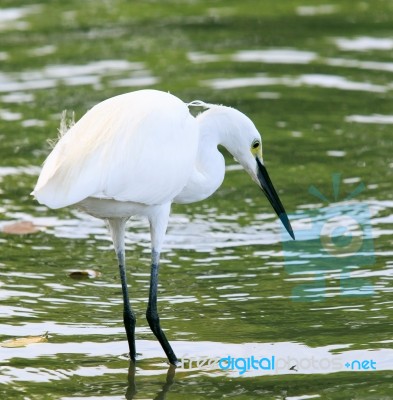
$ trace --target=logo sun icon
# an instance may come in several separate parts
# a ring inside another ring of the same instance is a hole
[[[359,273],[359,268],[373,265],[375,261],[369,206],[365,203],[353,199],[365,189],[365,185],[361,183],[342,200],[338,202],[340,195],[341,174],[332,174],[334,204],[313,185],[309,187],[309,193],[327,204],[319,208],[311,207],[307,210],[299,211],[289,217],[292,219],[297,241],[283,241],[283,246],[286,271],[291,275],[295,275],[297,280],[309,280],[311,275],[315,277],[314,282],[297,285],[293,290],[292,296],[295,301],[317,301],[340,294],[347,295],[369,295],[373,293],[371,283],[364,279],[364,270]],[[333,285],[338,282],[340,291]]]

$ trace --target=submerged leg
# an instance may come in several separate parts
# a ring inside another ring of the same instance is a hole
[[[135,333],[136,317],[130,305],[126,275],[125,258],[125,249],[124,240],[126,219],[109,219],[108,221],[111,234],[119,264],[119,269],[121,281],[123,298],[123,319],[130,351],[130,357],[132,361],[135,361],[136,356],[135,339]]]
[[[152,243],[152,258],[150,284],[148,307],[147,306],[146,317],[152,331],[160,343],[170,363],[175,366],[177,365],[178,361],[176,356],[164,333],[161,328],[157,307],[157,294],[158,284],[159,262],[161,248],[167,227],[170,209],[170,204],[166,204],[157,209],[155,213],[149,217]]]

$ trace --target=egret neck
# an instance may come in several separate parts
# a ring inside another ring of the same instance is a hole
[[[225,170],[225,161],[223,156],[218,149],[218,145],[222,144],[223,132],[218,125],[216,118],[203,118],[207,111],[196,118],[199,125],[199,138],[198,149],[193,171],[184,189],[175,197],[174,202],[183,204],[198,201],[205,199],[214,193],[220,186],[224,180]]]

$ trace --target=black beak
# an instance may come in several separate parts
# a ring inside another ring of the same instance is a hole
[[[258,157],[256,157],[257,167],[257,176],[262,189],[270,203],[286,229],[290,236],[295,240],[295,237],[292,228],[285,210],[277,194],[271,181],[265,166],[261,162]]]

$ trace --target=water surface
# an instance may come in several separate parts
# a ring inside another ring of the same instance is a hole
[[[0,7],[0,341],[47,335],[47,340],[17,348],[0,347],[0,392],[3,398],[38,399],[205,398],[274,399],[392,399],[392,306],[392,171],[393,72],[392,5],[390,1],[263,1],[229,1],[105,2],[25,2],[5,0]],[[293,243],[259,190],[226,152],[227,172],[224,184],[214,196],[204,202],[174,207],[162,256],[159,302],[162,324],[182,364],[175,372],[168,368],[162,349],[153,337],[144,318],[148,294],[150,247],[147,221],[137,219],[130,221],[126,242],[131,298],[137,317],[137,366],[129,366],[122,316],[122,297],[114,253],[105,223],[72,209],[48,210],[29,197],[42,163],[51,148],[46,139],[55,139],[62,110],[74,111],[76,119],[104,98],[144,87],[166,90],[189,102],[195,99],[234,106],[249,115],[263,135],[265,162],[299,238]],[[263,368],[243,368],[242,360],[265,358]],[[220,368],[217,360],[230,357],[238,361],[236,368]],[[23,222],[24,234],[11,234],[10,225]],[[73,279],[72,271],[90,270],[85,279]]]

